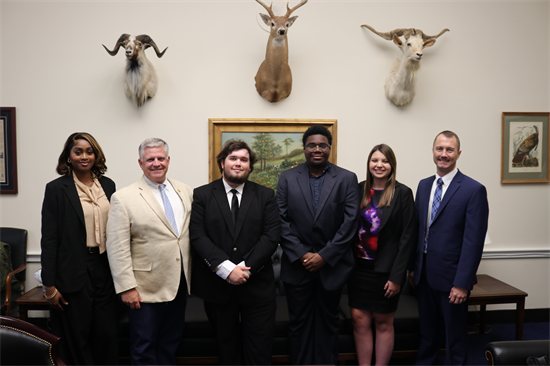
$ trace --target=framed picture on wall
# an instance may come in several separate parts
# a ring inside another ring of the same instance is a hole
[[[18,194],[17,173],[16,140],[15,107],[0,107],[0,190],[0,194]]]
[[[333,138],[329,162],[336,164],[337,151],[336,147],[337,135],[337,120],[303,119],[209,119],[209,182],[221,178],[221,174],[216,159],[226,141],[230,139],[240,139],[246,142],[255,153],[258,160],[255,164],[253,172],[249,175],[249,180],[276,190],[278,179],[281,172],[305,162],[302,143],[302,134],[312,125],[317,124],[324,125],[331,133]]]
[[[518,112],[503,112],[502,117],[502,146],[501,169],[501,183],[541,183],[550,182],[550,168],[549,164],[550,156],[549,141],[550,137],[549,122],[550,113]]]

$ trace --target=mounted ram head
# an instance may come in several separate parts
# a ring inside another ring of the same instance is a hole
[[[127,62],[124,74],[124,87],[126,95],[131,99],[137,107],[142,106],[148,98],[152,98],[156,94],[158,83],[156,72],[152,64],[147,58],[144,51],[149,47],[153,47],[158,58],[162,58],[168,47],[160,52],[155,42],[147,35],[132,36],[128,34],[122,34],[111,52],[105,45],[102,45],[111,56],[116,56],[120,47],[124,47]]]
[[[437,38],[450,29],[445,29],[435,36],[429,36],[425,34],[419,29],[412,28],[408,29],[396,29],[392,31],[384,33],[379,32],[367,24],[361,26],[367,28],[384,39],[392,41],[399,47],[403,54],[401,59],[397,59],[393,65],[386,79],[385,88],[386,97],[397,106],[402,106],[411,102],[415,95],[416,74],[420,67],[420,62],[422,58],[424,48],[432,46],[435,42]],[[405,43],[399,38],[404,37]]]

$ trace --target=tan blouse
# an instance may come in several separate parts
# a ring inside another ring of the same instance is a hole
[[[87,238],[87,247],[99,247],[102,254],[105,250],[106,236],[106,225],[110,204],[102,187],[98,180],[94,178],[92,187],[89,187],[79,181],[75,174],[73,172],[73,176],[77,190],[82,206],[84,215]]]

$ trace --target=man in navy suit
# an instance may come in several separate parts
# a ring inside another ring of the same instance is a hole
[[[277,247],[280,237],[280,220],[273,190],[249,181],[248,177],[256,160],[254,152],[242,140],[229,140],[216,158],[223,178],[195,189],[191,215],[190,236],[193,253],[192,289],[194,294],[202,298],[207,315],[216,333],[220,365],[270,365],[274,337],[276,309],[275,296],[275,280],[271,257]]]
[[[443,334],[443,328],[446,341],[446,365],[466,365],[467,349],[467,299],[476,281],[476,273],[481,259],[488,222],[488,205],[486,188],[478,182],[461,173],[455,166],[461,153],[459,137],[452,131],[444,131],[436,136],[433,146],[433,159],[437,168],[436,175],[420,181],[416,195],[416,205],[419,231],[414,270],[409,275],[417,289],[421,334],[421,340],[416,363],[422,365],[432,365],[436,360]]]
[[[289,338],[290,360],[292,364],[312,365],[317,364],[337,364],[339,320],[339,304],[342,288],[347,281],[354,264],[351,242],[357,234],[357,217],[359,209],[359,188],[355,174],[328,162],[331,150],[332,136],[324,126],[314,125],[305,132],[302,139],[306,162],[281,173],[278,184],[276,197],[281,218],[281,245],[284,253],[281,262],[281,277],[286,291],[289,313]]]

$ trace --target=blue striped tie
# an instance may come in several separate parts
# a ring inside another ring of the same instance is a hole
[[[176,222],[174,213],[172,207],[168,198],[165,191],[165,184],[159,184],[159,186],[166,216],[168,220],[173,228],[177,236],[179,236],[179,235]]]
[[[442,194],[442,189],[443,183],[442,178],[439,178],[437,182],[439,184],[438,185],[435,191],[432,206],[432,212],[431,214],[430,227],[433,222],[436,215],[441,202]]]
[[[431,217],[429,226],[431,226],[433,222],[439,208],[441,202],[442,194],[442,189],[443,183],[442,178],[439,178],[437,182],[438,184],[435,191],[433,199],[432,206]],[[427,252],[428,240],[429,232],[429,228],[428,226],[426,233],[425,245],[424,252]]]

